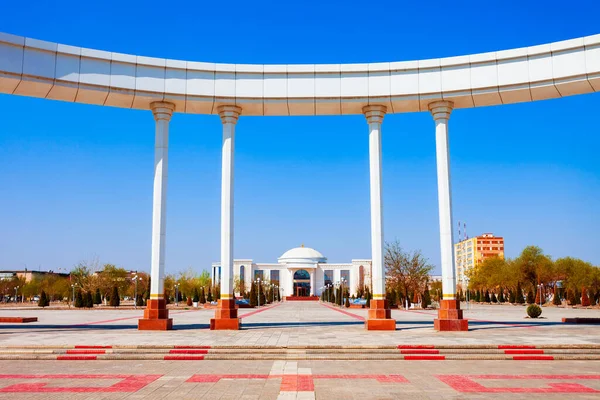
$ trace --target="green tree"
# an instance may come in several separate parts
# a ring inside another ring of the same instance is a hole
[[[192,301],[195,303],[198,303],[199,301],[199,295],[197,287],[195,287],[193,293],[193,297]]]
[[[211,292],[211,288],[209,285],[208,289],[207,302],[210,303],[213,301],[212,290]]]
[[[110,306],[114,307],[118,307],[120,304],[120,297],[118,287],[115,285],[113,288],[112,293],[110,297]]]

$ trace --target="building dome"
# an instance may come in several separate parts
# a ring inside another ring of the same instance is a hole
[[[287,251],[279,257],[279,262],[298,262],[319,263],[326,262],[326,258],[318,251],[312,248],[302,246],[291,249]]]

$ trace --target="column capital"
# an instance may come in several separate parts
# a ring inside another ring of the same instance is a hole
[[[157,101],[150,103],[150,107],[153,113],[154,117],[156,121],[161,120],[165,120],[169,121],[172,115],[175,110],[175,106],[173,103]]]
[[[227,123],[236,124],[238,119],[242,112],[242,108],[238,106],[234,105],[222,105],[217,107],[217,111],[220,117],[223,124]]]
[[[441,120],[448,120],[452,111],[454,107],[454,103],[451,101],[435,101],[428,105],[429,110],[433,117],[434,121]]]
[[[387,110],[387,107],[383,105],[369,105],[363,107],[362,110],[366,118],[368,123],[376,123],[374,122],[382,123],[385,114]]]

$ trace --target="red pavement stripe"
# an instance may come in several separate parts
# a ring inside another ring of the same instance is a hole
[[[204,360],[204,356],[164,356],[164,360],[185,360],[189,361],[196,360]]]
[[[56,360],[75,361],[80,361],[97,360],[97,356],[57,356]]]
[[[267,307],[250,312],[243,315],[239,316],[239,319],[241,319],[260,313],[269,310],[278,306],[282,304],[280,303],[269,307]]]
[[[208,354],[208,350],[192,349],[175,349],[168,352],[171,354]]]
[[[544,354],[544,350],[540,349],[522,349],[524,350],[516,349],[509,349],[504,351],[505,354]]]
[[[408,356],[404,356],[404,360],[445,360],[445,356],[441,355],[406,355]]]
[[[194,346],[180,345],[176,345],[172,347],[175,349],[211,349],[211,346]]]
[[[106,352],[106,350],[97,350],[89,349],[91,350],[81,349],[77,349],[75,350],[68,350],[67,349],[66,354],[105,354]]]
[[[498,345],[498,349],[536,349],[536,346],[534,345]]]
[[[398,349],[433,349],[436,347],[433,345],[398,345]]]
[[[110,349],[113,347],[110,345],[103,346],[97,345],[89,345],[91,346],[83,345],[75,345],[74,348],[77,349]]]
[[[365,318],[359,315],[345,311],[341,309],[336,308],[322,303],[319,304],[323,305],[323,306],[328,308],[346,315],[361,321],[365,321]]]
[[[554,357],[549,355],[537,356],[533,355],[531,356],[513,356],[513,360],[531,361],[538,360],[554,360]]]
[[[439,354],[439,350],[425,349],[406,349],[404,350],[400,350],[400,353],[403,354]]]

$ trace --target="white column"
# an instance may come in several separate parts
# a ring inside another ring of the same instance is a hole
[[[233,298],[233,232],[234,225],[233,220],[233,210],[234,198],[233,194],[234,176],[234,157],[235,127],[242,110],[241,108],[233,105],[225,105],[217,107],[223,126],[222,161],[221,209],[221,299],[229,299]]]
[[[150,104],[155,120],[155,156],[153,200],[152,241],[151,268],[151,299],[162,299],[164,291],[164,279],[166,236],[166,217],[168,166],[168,151],[169,123],[175,108],[174,104],[163,102],[154,102]]]
[[[310,295],[313,296],[315,292],[315,270],[311,270],[310,275]]]
[[[454,299],[456,287],[453,249],[453,234],[451,192],[450,169],[448,138],[448,123],[453,107],[453,103],[449,101],[440,101],[429,104],[429,109],[435,121],[436,145],[436,153],[438,188],[441,257],[443,298],[447,300]]]
[[[377,105],[363,106],[363,112],[367,120],[369,127],[369,150],[370,172],[370,190],[371,212],[371,242],[372,248],[373,278],[373,299],[377,300],[381,299],[385,299],[385,272],[383,258],[384,249],[383,232],[382,205],[382,186],[381,137],[381,126],[386,110],[385,106]]]

